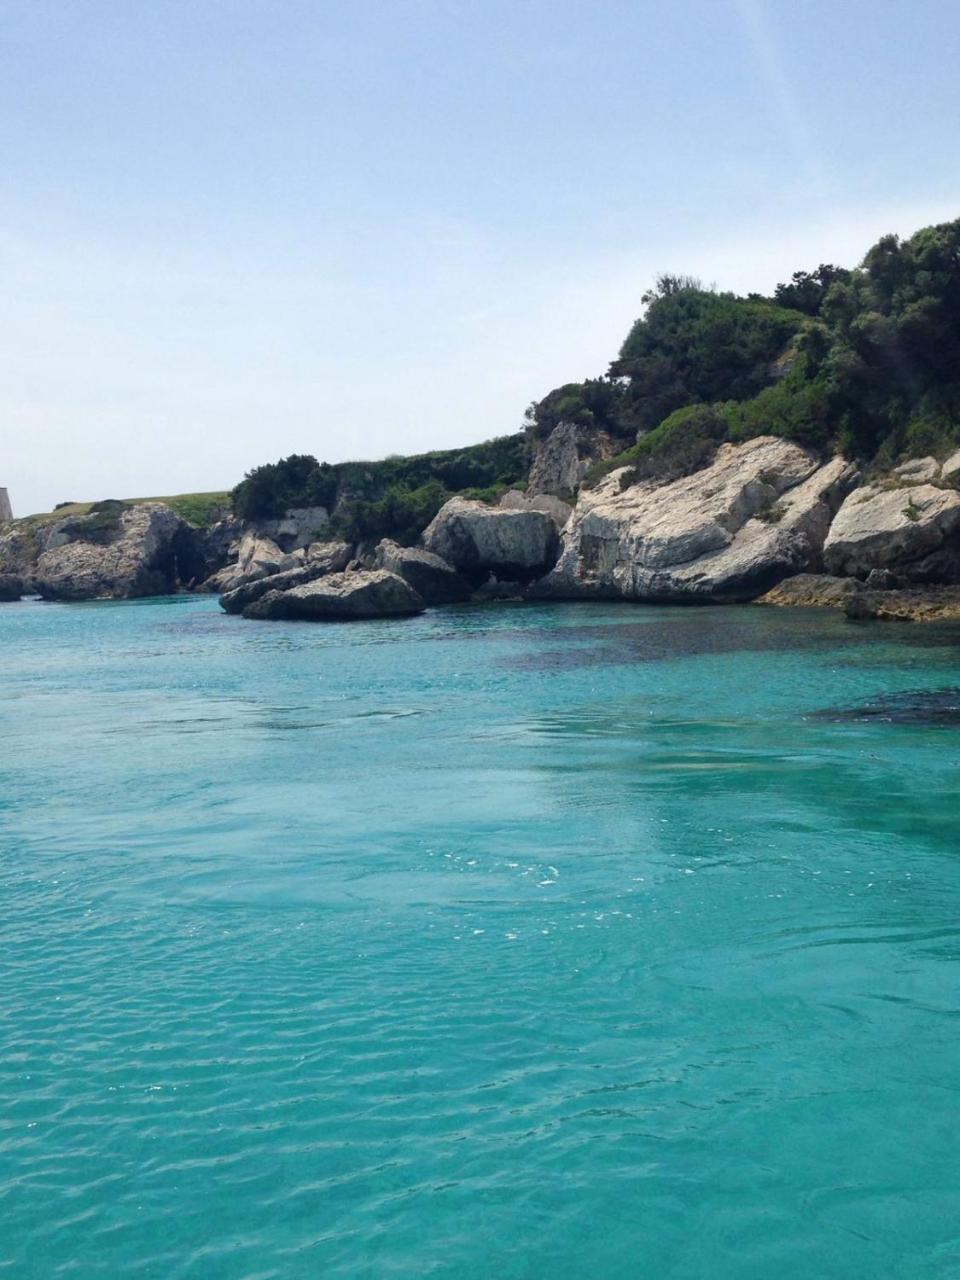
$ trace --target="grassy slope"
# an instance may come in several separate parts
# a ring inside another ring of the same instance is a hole
[[[122,500],[130,505],[143,502],[163,502],[188,522],[202,528],[208,527],[230,512],[230,491],[215,491],[202,493],[132,498]],[[25,522],[38,525],[45,525],[70,517],[86,515],[94,504],[93,502],[67,504],[51,512],[35,514],[21,519]]]

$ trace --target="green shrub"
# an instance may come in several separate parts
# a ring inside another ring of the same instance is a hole
[[[727,424],[721,411],[716,406],[692,405],[675,411],[654,430],[645,435],[633,446],[614,457],[594,466],[586,476],[586,484],[591,485],[613,470],[623,467],[631,468],[622,480],[625,485],[650,478],[666,482],[692,473],[708,463],[719,445],[727,436]]]

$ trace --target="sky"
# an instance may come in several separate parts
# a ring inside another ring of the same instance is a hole
[[[941,0],[408,0],[0,0],[0,480],[21,515],[62,502],[230,488],[253,466],[299,451],[330,461],[453,447],[518,430],[526,406],[558,384],[603,373],[641,309],[640,297],[660,271],[688,272],[724,289],[769,291],[794,271],[828,261],[853,265],[878,236],[960,216],[960,7]]]

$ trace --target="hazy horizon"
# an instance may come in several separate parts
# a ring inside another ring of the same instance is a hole
[[[622,3],[574,4],[400,0],[386,13],[374,3],[220,3],[151,13],[104,0],[65,6],[42,2],[3,4],[0,96],[6,119],[0,249],[8,280],[0,317],[2,344],[0,479],[20,515],[63,501],[229,488],[252,466],[297,451],[332,461],[457,446],[519,429],[526,405],[560,383],[602,373],[640,310],[640,297],[660,270],[686,271],[727,290],[768,292],[793,271],[827,261],[853,266],[877,237],[960,215],[951,32],[960,20],[946,5],[925,0],[902,27],[899,5],[813,1],[802,14],[756,0],[686,1],[670,8]]]

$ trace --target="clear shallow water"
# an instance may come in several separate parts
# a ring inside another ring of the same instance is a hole
[[[549,606],[436,611],[414,621],[328,626],[254,624],[222,616],[213,599],[0,608],[0,1276],[261,1279],[270,1277],[747,1280],[960,1277],[960,1160],[957,1153],[960,1008],[960,635],[934,628],[862,624],[801,612]]]

